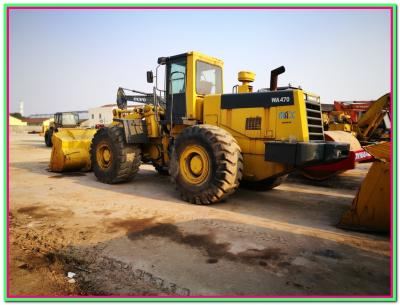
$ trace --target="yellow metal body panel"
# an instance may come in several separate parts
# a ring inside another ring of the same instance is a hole
[[[114,109],[113,114],[114,118],[123,119],[145,119],[147,127],[148,137],[151,138],[158,138],[160,135],[160,126],[158,120],[156,116],[164,115],[164,109],[158,106],[158,111],[156,115],[155,108],[153,105],[140,105],[142,106],[137,106],[130,109],[123,110],[119,109]],[[111,124],[113,125],[118,125],[121,123],[116,121]]]
[[[118,109],[113,109],[113,114],[114,118],[121,119],[144,119],[146,122],[147,130],[150,143],[142,146],[142,152],[144,157],[153,161],[161,166],[168,163],[168,154],[162,152],[168,151],[168,139],[165,135],[161,135],[160,131],[161,131],[159,120],[158,118],[165,115],[164,109],[160,107],[158,109],[157,114],[156,114],[154,105],[143,105],[139,106],[136,106],[132,108],[124,110]],[[114,121],[111,125],[122,125],[119,121]],[[173,127],[178,129],[178,127]]]
[[[302,90],[294,90],[294,105],[263,108],[251,108],[221,109],[221,95],[209,95],[204,97],[204,123],[218,126],[224,128],[234,136],[238,142],[243,154],[244,162],[243,177],[247,180],[260,180],[292,170],[292,167],[277,163],[264,161],[265,147],[265,141],[269,140],[284,141],[303,141],[307,142],[309,139],[306,109],[304,99],[304,95]],[[246,130],[246,118],[261,118],[261,128],[258,130]],[[281,113],[290,113],[290,116],[282,116]]]
[[[59,128],[57,133],[53,133],[52,140],[53,145],[52,147],[51,158],[49,167],[51,171],[58,172],[82,170],[87,171],[91,169],[90,152],[90,145],[93,137],[97,130],[93,129],[67,128]]]
[[[159,122],[156,121],[155,107],[150,105],[146,105],[145,107],[144,105],[144,117],[146,121],[147,129],[149,138],[158,138],[160,135],[160,129]],[[161,111],[161,110],[162,109],[158,110]]]
[[[294,98],[295,102],[293,106],[288,106],[274,107],[275,110],[281,112],[294,112],[294,119],[278,119],[276,113],[274,116],[277,121],[275,126],[276,134],[275,139],[281,141],[309,141],[308,127],[307,120],[307,115],[306,108],[304,100],[304,94],[302,90],[294,90]]]
[[[249,93],[253,91],[253,87],[251,85],[245,84],[241,84],[243,85],[239,85],[238,88],[238,93]]]
[[[294,105],[265,108],[249,108],[227,109],[221,109],[221,95],[214,95],[206,96],[204,100],[204,123],[217,125],[233,130],[237,133],[250,138],[271,139],[281,141],[309,141],[308,133],[307,116],[303,95],[301,90],[294,90],[294,97],[295,100]],[[261,130],[246,130],[246,118],[253,118],[256,117],[261,117]],[[279,114],[288,112],[291,115],[287,118],[279,119]]]
[[[280,163],[268,162],[264,160],[264,154],[248,154],[244,153],[243,156],[244,165],[243,168],[243,179],[250,181],[258,181],[278,174],[279,173],[284,173],[292,170],[292,167],[285,165]]]
[[[195,119],[199,121],[203,121],[202,102],[205,95],[197,94],[196,89],[196,62],[201,61],[220,67],[222,71],[222,80],[223,78],[223,61],[216,58],[205,55],[198,52],[189,52],[187,58],[187,69],[186,92],[186,103],[187,119]],[[223,90],[223,82],[221,85]]]

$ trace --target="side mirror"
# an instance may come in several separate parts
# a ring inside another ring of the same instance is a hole
[[[147,83],[153,83],[153,77],[154,79],[153,75],[153,72],[151,71],[147,71]]]

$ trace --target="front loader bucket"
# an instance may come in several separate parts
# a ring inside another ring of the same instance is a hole
[[[385,232],[389,232],[390,228],[390,167],[389,142],[375,145],[371,145],[369,150],[367,146],[365,149],[376,158],[368,172],[356,196],[353,201],[351,208],[343,214],[342,218],[338,226],[342,228],[364,231]]]
[[[49,166],[51,171],[55,172],[76,171],[88,171],[91,169],[90,154],[90,147],[92,139],[97,130],[95,129],[69,128],[61,128],[53,134],[52,140],[53,144],[52,149],[50,164]]]

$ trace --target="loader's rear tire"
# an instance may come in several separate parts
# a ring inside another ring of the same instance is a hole
[[[284,175],[276,178],[268,178],[263,180],[257,181],[247,181],[243,180],[241,183],[241,186],[248,189],[256,191],[267,191],[272,189],[278,186],[285,181],[288,175]]]
[[[169,169],[172,181],[180,192],[182,199],[189,202],[197,204],[210,204],[220,201],[236,191],[239,185],[242,176],[243,160],[240,148],[235,139],[230,133],[218,127],[210,125],[195,125],[184,129],[182,133],[176,139],[171,156]]]
[[[114,125],[113,127],[101,128],[97,131],[93,138],[90,151],[92,168],[98,180],[104,183],[112,184],[129,181],[133,178],[138,171],[141,163],[141,155],[140,148],[135,145],[129,145],[125,142],[125,138],[123,128]]]
[[[53,129],[51,128],[52,129],[48,129],[45,133],[44,137],[45,139],[45,143],[47,147],[52,147],[52,141]]]

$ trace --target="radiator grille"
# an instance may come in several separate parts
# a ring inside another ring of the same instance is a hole
[[[248,130],[261,130],[261,117],[248,117],[250,118],[246,118],[246,125],[245,129]]]
[[[307,117],[309,136],[310,141],[319,140],[324,140],[323,125],[321,113],[321,106],[319,101],[319,97],[311,95],[305,93],[304,96],[307,113]]]

